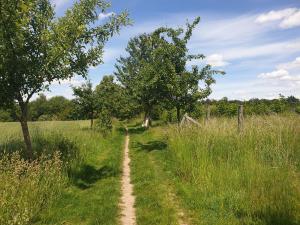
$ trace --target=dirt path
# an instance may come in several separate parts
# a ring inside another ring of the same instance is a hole
[[[129,144],[129,135],[127,129],[126,130],[126,136],[124,153],[123,166],[123,172],[122,179],[121,184],[122,182],[122,191],[121,204],[120,202],[121,208],[121,224],[124,225],[135,225],[136,223],[135,210],[134,206],[135,198],[133,195],[133,186],[131,183],[130,175],[130,171]]]

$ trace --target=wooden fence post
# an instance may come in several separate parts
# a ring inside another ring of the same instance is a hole
[[[244,120],[243,109],[243,105],[239,105],[238,110],[238,131],[239,133],[242,132],[244,124]]]

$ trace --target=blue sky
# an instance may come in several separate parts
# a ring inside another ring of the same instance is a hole
[[[183,26],[187,20],[191,21],[197,16],[201,16],[201,22],[195,30],[188,46],[191,53],[202,53],[206,55],[206,63],[213,65],[216,69],[225,70],[226,76],[216,76],[217,83],[212,87],[213,91],[209,98],[219,99],[225,96],[231,99],[237,99],[244,100],[252,98],[276,98],[280,93],[286,96],[293,95],[300,98],[300,0],[229,0],[225,1],[215,0],[175,0],[171,1],[161,0],[144,1],[140,0],[111,0],[112,7],[108,9],[104,17],[110,13],[118,13],[126,9],[134,23],[129,27],[123,28],[119,35],[112,38],[105,46],[104,63],[89,70],[89,76],[94,85],[98,84],[104,75],[112,74],[114,70],[115,59],[122,55],[129,39],[143,32],[150,32],[161,26],[170,26],[174,27]],[[47,96],[63,95],[68,98],[72,98],[72,92],[70,85],[78,85],[84,81],[79,76],[73,79],[65,81],[60,84],[56,83],[51,86],[51,92],[46,92]],[[51,0],[56,6],[57,15],[63,15],[64,11],[73,4],[75,0]],[[199,64],[196,61],[189,64]],[[106,20],[99,17],[99,20]]]

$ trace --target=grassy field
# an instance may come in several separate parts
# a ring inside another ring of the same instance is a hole
[[[133,181],[137,198],[137,215],[139,224],[175,224],[174,219],[182,211],[190,224],[244,224],[285,225],[300,224],[300,117],[284,117],[272,116],[270,117],[254,117],[246,119],[244,133],[237,134],[236,119],[214,119],[200,128],[185,128],[178,130],[176,126],[159,126],[144,132],[138,129],[132,134]]]
[[[300,118],[296,116],[269,116],[267,117],[249,117],[245,119],[244,131],[238,134],[236,119],[222,118],[212,119],[207,123],[201,122],[201,127],[186,127],[178,129],[177,125],[154,124],[148,131],[137,125],[128,126],[130,137],[131,177],[134,188],[137,225],[216,224],[232,224],[241,225],[245,224],[266,225],[300,225]],[[104,138],[96,131],[89,130],[89,121],[75,121],[71,122],[38,122],[30,123],[34,149],[41,159],[31,164],[27,163],[16,153],[10,158],[0,157],[0,178],[7,181],[0,183],[0,224],[34,224],[38,225],[49,224],[103,224],[108,225],[119,224],[119,207],[122,152],[124,141],[124,131],[117,125],[111,136]],[[0,123],[0,144],[1,152],[11,153],[24,148],[18,123]],[[56,156],[56,150],[61,154]]]
[[[63,186],[54,193],[49,190],[42,190],[41,186],[46,186],[46,182],[55,183],[59,180],[47,180],[36,187],[31,184],[30,181],[25,182],[23,178],[23,183],[25,183],[23,190],[19,190],[19,194],[15,196],[16,200],[21,200],[25,203],[19,207],[19,211],[14,213],[24,214],[21,208],[27,206],[30,211],[31,205],[37,200],[47,203],[46,205],[40,205],[38,209],[28,215],[28,219],[19,218],[20,224],[117,224],[119,213],[118,204],[120,193],[120,177],[122,153],[124,138],[123,133],[117,130],[113,132],[112,136],[105,139],[97,132],[89,130],[89,121],[76,121],[72,122],[36,122],[30,124],[30,129],[33,135],[33,142],[36,148],[42,148],[51,145],[58,150],[67,148],[63,145],[71,145],[80,155],[79,159],[73,166],[59,176],[64,178]],[[0,130],[5,131],[0,134],[0,142],[3,149],[22,148],[20,128],[18,123],[0,123]],[[60,197],[55,198],[50,202],[44,202],[49,192],[53,195],[57,195]],[[15,218],[10,218],[11,221],[6,221],[0,224],[18,224]],[[36,189],[31,190],[31,194],[22,194],[34,186]],[[40,199],[31,197],[36,193],[40,193]],[[0,197],[5,198],[5,194],[1,191]],[[31,173],[29,170],[25,176],[30,177]],[[65,142],[60,141],[61,138],[65,139]],[[59,143],[53,143],[57,139]]]

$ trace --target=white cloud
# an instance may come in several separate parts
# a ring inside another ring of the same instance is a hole
[[[283,28],[288,29],[286,28],[291,28],[295,27],[300,26],[300,10],[297,10],[299,11],[286,18],[280,23],[280,27]]]
[[[211,54],[213,55],[209,55],[206,59],[207,64],[210,64],[211,66],[220,67],[228,65],[228,62],[224,61],[223,56],[224,55],[218,54]]]
[[[266,73],[262,73],[258,75],[259,78],[270,79],[290,79],[291,77],[288,71],[283,69],[278,69],[280,70],[276,70],[271,72]]]
[[[267,31],[271,29],[270,27],[266,26],[260,26],[252,21],[256,19],[256,15],[250,15],[246,14],[241,16],[229,18],[204,18],[196,28],[191,39],[191,45],[199,46],[199,47],[204,45],[208,42],[213,44],[215,46],[226,46],[230,45],[243,44],[260,37]]]
[[[280,64],[277,66],[277,69],[284,69],[288,70],[295,69],[300,69],[300,57],[297,57],[294,61],[286,63]]]
[[[267,13],[259,15],[256,19],[255,22],[261,24],[262,24],[275,21],[280,21],[279,26],[284,29],[291,28],[298,26],[300,26],[300,9],[298,8],[288,8],[286,9],[274,11],[271,11]]]
[[[296,12],[297,12],[297,8],[286,8],[288,9],[279,10],[275,11],[273,10],[267,13],[266,13],[259,15],[255,21],[258,23],[264,23],[273,21],[280,20],[284,19],[292,15]]]
[[[299,76],[300,68],[300,57],[299,57],[294,60],[294,61],[286,63],[280,64],[276,67],[277,69],[271,72],[263,73],[259,74],[258,77],[263,79],[276,80],[280,82],[289,82],[287,83],[293,86],[298,85],[300,85],[300,74]],[[297,68],[296,69],[296,70],[293,69]]]
[[[98,17],[101,21],[102,20],[104,19],[112,16],[116,14],[114,12],[110,12],[108,13],[100,13]]]
[[[276,54],[287,55],[287,56],[293,53],[296,53],[300,51],[300,39],[293,39],[295,40],[284,41],[258,45],[253,44],[248,46],[244,45],[244,47],[238,47],[226,48],[222,50],[220,49],[223,55],[226,60],[233,60],[247,58],[252,58],[266,56],[273,56]]]

